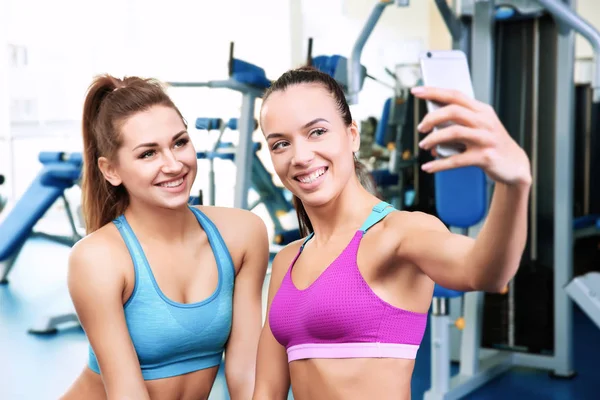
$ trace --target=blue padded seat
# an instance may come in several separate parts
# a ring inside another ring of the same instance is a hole
[[[197,159],[205,159],[216,158],[224,160],[228,160],[233,161],[235,158],[235,151],[226,152],[222,152],[216,151],[218,152],[208,151],[197,151]],[[221,149],[233,149],[234,145],[230,142],[221,142],[218,148]],[[258,152],[261,148],[261,142],[253,142],[253,151],[254,153]]]
[[[248,62],[237,59],[232,59],[232,70],[231,77],[238,82],[242,83],[262,89],[270,88],[271,82],[266,76],[264,69]]]
[[[577,230],[586,228],[590,228],[595,226],[596,228],[600,229],[600,215],[588,215],[580,217],[573,219],[573,229]]]
[[[33,227],[65,190],[76,184],[81,174],[81,163],[82,157],[80,153],[67,154],[58,152],[42,152],[38,158],[44,166],[41,171],[15,205],[0,226],[0,261],[6,260],[23,245],[31,233]]]
[[[376,144],[382,147],[386,147],[388,145],[385,142],[387,134],[387,130],[388,126],[391,109],[392,102],[393,98],[388,98],[385,102],[380,120],[376,127],[376,131],[374,137]]]
[[[433,297],[444,298],[455,298],[463,295],[465,293],[464,292],[448,289],[436,284],[434,288],[434,292]]]

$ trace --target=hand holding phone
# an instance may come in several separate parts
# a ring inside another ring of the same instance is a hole
[[[427,52],[422,55],[421,64],[425,86],[412,88],[412,92],[415,97],[426,100],[429,111],[417,127],[421,133],[432,132],[419,142],[420,149],[429,150],[435,149],[439,157],[421,166],[422,170],[432,173],[469,166],[481,167],[493,181],[509,184],[531,184],[530,162],[527,155],[508,133],[492,107],[475,99],[465,55],[461,51],[445,51]]]

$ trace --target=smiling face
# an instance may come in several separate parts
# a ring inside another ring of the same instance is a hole
[[[261,125],[267,141],[274,168],[284,186],[300,199],[304,205],[315,207],[327,203],[338,196],[351,180],[356,178],[353,153],[359,150],[360,140],[358,129],[354,123],[347,125],[344,121],[335,99],[322,85],[313,83],[303,83],[289,86],[285,89],[272,92],[263,104],[261,114]]]
[[[185,126],[179,114],[172,108],[164,106],[154,106],[145,111],[134,114],[123,123],[120,129],[122,145],[117,152],[115,163],[103,157],[99,158],[99,165],[106,179],[114,186],[123,185],[129,194],[131,204],[139,202],[149,205],[172,209],[187,205],[191,187],[196,176],[197,170],[196,152],[191,142]]]

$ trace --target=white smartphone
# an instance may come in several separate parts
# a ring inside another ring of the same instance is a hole
[[[439,50],[435,51],[427,51],[420,54],[420,64],[422,77],[424,85],[426,86],[457,90],[472,98],[474,97],[474,92],[469,67],[465,53],[459,50]],[[448,157],[463,152],[466,148],[464,144],[460,143],[447,143],[436,146],[437,154],[441,157]],[[426,101],[428,112],[431,112],[445,105],[433,101]],[[452,122],[434,127],[434,131],[452,125]]]

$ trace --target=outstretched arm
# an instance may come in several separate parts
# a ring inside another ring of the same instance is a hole
[[[262,291],[268,262],[269,252],[267,231],[263,221],[256,215],[248,213],[248,219],[239,223],[244,225],[246,249],[241,267],[235,280],[233,300],[233,312],[232,329],[225,352],[225,374],[230,396],[234,400],[246,400],[251,398],[254,389],[257,348],[262,324]]]
[[[527,238],[528,204],[531,176],[529,159],[524,151],[508,134],[491,107],[454,91],[434,88],[421,88],[414,93],[417,97],[433,100],[448,105],[428,114],[418,127],[421,132],[429,132],[437,125],[454,120],[456,124],[429,134],[419,145],[426,150],[434,149],[439,144],[456,141],[466,144],[467,150],[461,154],[435,160],[422,166],[423,170],[432,173],[444,170],[472,165],[481,167],[496,183],[487,218],[476,240],[461,235],[451,234],[438,219],[427,215],[416,215],[404,230],[398,252],[400,256],[410,259],[433,280],[442,286],[458,290],[481,290],[496,292],[503,290],[518,269]]]
[[[124,315],[122,297],[125,282],[123,274],[114,265],[107,265],[106,260],[107,249],[113,260],[118,260],[113,251],[95,238],[88,237],[76,244],[71,253],[69,260],[68,287],[79,319],[98,361],[107,399],[150,399],[143,378],[135,349],[130,338]]]

